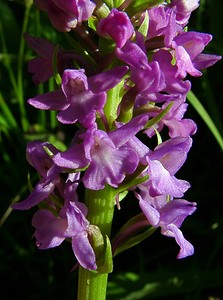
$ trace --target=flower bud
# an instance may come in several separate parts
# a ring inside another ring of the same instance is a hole
[[[69,31],[74,28],[83,21],[86,21],[91,16],[96,5],[89,0],[84,1],[80,1],[74,0],[76,1],[68,0],[64,1],[60,0],[35,0],[36,6],[40,9],[47,12],[50,20],[54,27],[59,31],[64,32]]]
[[[134,29],[130,20],[127,14],[116,9],[112,9],[112,10],[109,15],[105,18],[101,20],[97,28],[98,34],[104,37],[110,37],[115,41],[116,45],[118,48],[122,48],[127,41],[129,39],[130,39],[134,31]]]

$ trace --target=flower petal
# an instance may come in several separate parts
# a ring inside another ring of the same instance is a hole
[[[50,182],[48,183],[47,184],[45,179],[40,181],[39,182],[35,187],[30,195],[23,201],[19,203],[13,204],[13,209],[22,210],[27,210],[38,204],[45,199],[47,199],[49,195],[53,192],[55,186],[55,182]]]
[[[162,227],[161,233],[165,235],[170,237],[174,237],[177,243],[180,247],[180,251],[177,256],[178,259],[184,258],[188,256],[193,255],[194,251],[194,247],[193,246],[190,242],[185,239],[180,229],[175,226],[174,224],[170,224],[163,228]]]
[[[143,200],[139,194],[135,194],[136,196],[139,200],[139,204],[141,209],[151,225],[155,227],[157,227],[159,224],[160,219],[160,215],[157,209],[150,205],[148,201],[144,200]]]
[[[89,77],[88,80],[89,88],[92,92],[96,94],[98,93],[107,91],[115,86],[120,82],[123,77],[127,72],[129,68],[126,66],[119,66],[121,67],[116,67],[112,69],[105,72],[100,73],[94,76]]]
[[[182,197],[186,191],[187,191],[190,186],[188,182],[184,180],[180,180],[175,177],[170,175],[170,174],[163,166],[158,160],[150,160],[149,163],[149,177],[150,175],[149,181],[151,185],[150,189],[150,193],[152,197],[163,194],[166,195],[170,195],[173,197]]]
[[[68,104],[64,95],[61,90],[55,90],[57,91],[50,92],[43,94],[38,95],[33,98],[28,99],[28,103],[36,108],[43,110],[62,110],[66,108],[69,104]]]
[[[88,233],[85,231],[83,231],[72,238],[72,245],[73,251],[80,265],[84,268],[90,270],[95,270],[97,269],[96,260],[95,254],[91,245],[88,238]]]
[[[190,202],[186,200],[182,199],[174,199],[174,200],[167,202],[160,210],[160,215],[161,223],[166,224],[173,224],[177,226],[178,227],[180,227],[187,216],[192,214],[196,209],[196,203],[194,202]]]
[[[42,209],[37,211],[34,215],[32,220],[32,224],[35,228],[36,229],[34,235],[36,239],[36,244],[39,249],[46,249],[55,247],[60,245],[64,240],[65,239],[64,232],[67,226],[67,224],[66,220],[54,216],[52,212],[48,210]]]

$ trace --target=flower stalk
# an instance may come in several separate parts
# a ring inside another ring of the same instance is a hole
[[[115,196],[115,190],[110,187],[111,186],[106,186],[103,190],[95,191],[87,189],[85,193],[86,203],[87,204],[89,213],[87,217],[91,224],[98,226],[103,236],[109,237],[110,235],[113,217],[114,212]],[[108,276],[108,272],[102,273],[95,271],[90,271],[81,267],[79,268],[78,291],[78,300],[102,300],[106,299],[106,292]],[[104,261],[104,259],[101,260]]]
[[[78,296],[77,300],[105,300],[106,298],[107,283],[108,277],[108,273],[100,274],[95,273],[92,271],[87,270],[81,267],[80,267],[79,271],[78,284]]]

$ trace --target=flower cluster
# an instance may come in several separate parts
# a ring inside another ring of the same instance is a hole
[[[156,228],[160,227],[163,235],[174,237],[180,248],[178,259],[194,254],[193,245],[183,237],[180,227],[186,217],[195,211],[196,203],[189,202],[183,198],[190,185],[186,180],[176,178],[176,174],[184,163],[192,144],[192,136],[196,131],[196,124],[191,120],[183,117],[187,109],[186,96],[192,86],[186,75],[202,76],[201,70],[210,66],[219,60],[220,56],[203,53],[204,48],[211,40],[211,35],[187,30],[187,25],[191,14],[199,5],[198,0],[146,1],[117,1],[118,7],[108,7],[105,3],[99,5],[96,1],[85,1],[35,0],[37,7],[47,12],[54,27],[61,32],[69,31],[81,37],[83,53],[77,50],[64,50],[46,40],[25,35],[28,45],[40,56],[30,62],[29,67],[35,83],[44,82],[54,75],[53,65],[61,79],[58,89],[29,99],[28,103],[38,109],[57,111],[57,120],[63,124],[73,124],[75,130],[73,139],[67,150],[62,152],[48,142],[30,142],[27,147],[27,160],[40,174],[40,179],[27,199],[14,205],[15,209],[25,210],[37,205],[40,207],[34,215],[32,223],[35,228],[36,245],[42,250],[60,245],[66,239],[71,240],[73,251],[80,265],[86,269],[97,270],[97,256],[93,242],[95,232],[88,219],[88,208],[79,191],[79,187],[92,191],[100,191],[109,186],[113,189],[118,206],[120,201],[119,194],[124,191],[132,193],[146,219],[146,224]]]

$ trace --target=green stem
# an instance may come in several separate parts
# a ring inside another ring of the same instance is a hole
[[[92,225],[97,225],[100,229],[103,236],[110,236],[112,222],[114,213],[115,195],[114,189],[108,186],[107,186],[102,190],[96,191],[90,190],[86,190],[86,203],[88,207],[88,219]],[[108,273],[98,273],[87,270],[80,267],[79,269],[78,292],[78,300],[106,300],[106,292],[108,276]]]
[[[106,298],[106,291],[107,285],[108,275],[107,273],[101,274],[94,273],[80,267],[79,271],[78,286],[78,300],[105,300]]]
[[[52,130],[56,128],[57,124],[56,111],[50,111],[50,127]],[[55,83],[54,78],[50,78],[48,82],[49,90],[50,91],[54,91],[55,87]]]

